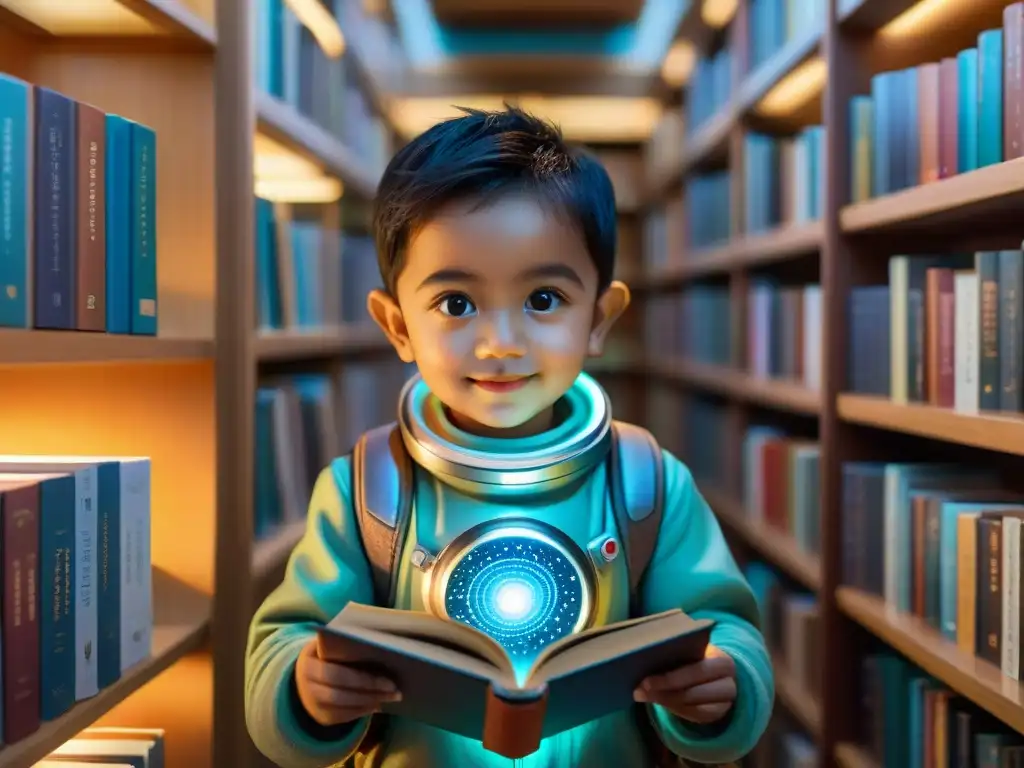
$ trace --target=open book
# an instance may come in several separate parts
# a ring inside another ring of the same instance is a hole
[[[518,670],[502,647],[487,635],[465,624],[420,612],[404,611],[349,603],[318,635],[319,656],[328,661],[341,661],[391,678],[402,693],[402,701],[384,705],[384,712],[413,719],[483,742],[484,748],[511,758],[521,757],[538,750],[541,739],[628,707],[633,704],[633,690],[646,677],[703,659],[713,621],[692,619],[678,609],[591,629],[561,639],[544,650],[528,670]]]

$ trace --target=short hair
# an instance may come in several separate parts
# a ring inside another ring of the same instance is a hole
[[[507,104],[504,110],[493,111],[459,108],[464,114],[434,125],[401,148],[388,164],[379,185],[374,205],[373,226],[381,276],[387,290],[394,296],[397,279],[403,267],[407,245],[412,236],[444,206],[456,201],[476,200],[482,205],[502,194],[516,192],[534,196],[577,228],[597,270],[600,292],[610,285],[614,269],[617,234],[615,195],[609,175],[598,159],[583,147],[567,144],[558,126]]]

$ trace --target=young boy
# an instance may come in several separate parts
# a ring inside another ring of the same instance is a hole
[[[419,373],[402,392],[398,422],[366,434],[353,453],[323,470],[313,490],[305,535],[291,557],[284,580],[253,618],[247,654],[246,719],[255,744],[282,768],[319,768],[351,760],[369,768],[438,768],[513,764],[474,741],[404,718],[373,714],[402,695],[389,680],[317,657],[315,632],[351,601],[431,612],[467,622],[498,640],[514,658],[528,660],[553,639],[593,626],[674,608],[716,621],[705,660],[644,680],[634,693],[637,706],[543,740],[540,751],[520,760],[523,766],[606,768],[653,765],[664,757],[708,765],[738,760],[758,742],[769,720],[775,691],[770,663],[758,626],[756,603],[688,469],[640,429],[612,421],[606,396],[582,370],[586,357],[600,355],[608,332],[629,304],[628,287],[613,279],[617,215],[610,179],[595,158],[566,145],[557,129],[514,108],[495,113],[471,112],[426,131],[392,158],[379,187],[375,216],[376,241],[385,288],[368,296],[368,309],[404,362],[416,362]]]

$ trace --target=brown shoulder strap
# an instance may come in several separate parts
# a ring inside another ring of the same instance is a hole
[[[363,434],[355,446],[352,456],[352,491],[355,514],[373,580],[375,600],[378,605],[390,607],[394,601],[400,550],[408,529],[413,493],[413,464],[406,451],[396,424],[392,423],[371,430]]]
[[[631,610],[635,614],[637,609],[638,589],[657,543],[663,509],[664,495],[663,462],[660,446],[648,431],[638,426],[616,421],[613,425],[609,472],[609,489],[629,573]]]

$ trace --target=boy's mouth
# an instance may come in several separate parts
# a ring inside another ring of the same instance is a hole
[[[479,378],[471,377],[468,379],[475,385],[486,391],[497,393],[505,393],[514,391],[521,388],[534,378],[535,375],[515,376],[507,376],[483,377]]]

